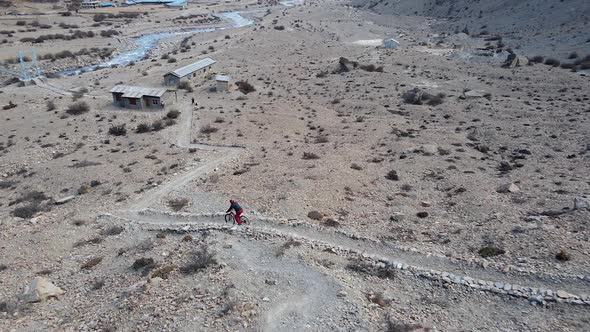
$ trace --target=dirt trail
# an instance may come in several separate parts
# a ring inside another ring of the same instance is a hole
[[[245,149],[239,147],[219,146],[191,143],[192,119],[192,109],[188,107],[183,109],[181,127],[178,133],[177,145],[183,148],[191,148],[219,152],[213,158],[153,190],[142,197],[127,210],[118,212],[119,217],[140,224],[147,229],[196,230],[211,227],[231,232],[257,232],[297,238],[325,247],[335,247],[346,252],[359,254],[376,261],[385,261],[398,269],[408,271],[419,277],[438,279],[479,289],[526,298],[541,293],[546,296],[546,290],[553,290],[548,294],[560,294],[557,290],[564,291],[574,296],[569,303],[590,304],[581,297],[575,296],[590,292],[590,284],[587,279],[574,276],[558,276],[540,273],[505,273],[493,268],[488,269],[443,257],[429,256],[410,251],[398,250],[395,245],[348,235],[341,232],[314,227],[299,227],[261,218],[252,225],[238,229],[224,223],[222,216],[204,215],[181,215],[177,216],[147,209],[157,204],[160,199],[174,190],[190,183],[193,179],[211,172],[217,167],[239,156]],[[317,320],[319,310],[333,311],[338,301],[334,300],[338,288],[328,281],[315,270],[300,263],[288,263],[278,260],[264,260],[265,251],[254,243],[245,244],[241,243],[235,247],[246,246],[232,251],[238,257],[236,261],[246,265],[250,270],[262,273],[276,273],[293,278],[290,291],[293,295],[273,305],[266,314],[263,324],[266,331],[295,329],[294,325],[288,325],[296,321],[298,326],[312,327]],[[509,288],[504,292],[504,285],[520,285],[514,293]],[[247,251],[249,255],[240,255]],[[500,292],[493,290],[499,287]]]
[[[284,257],[276,257],[267,247],[260,245],[255,241],[241,241],[232,236],[231,249],[226,255],[231,256],[229,263],[235,266],[239,271],[238,275],[233,278],[238,288],[251,290],[255,294],[260,294],[262,301],[270,305],[260,324],[263,331],[317,331],[325,327],[325,322],[346,319],[347,313],[341,310],[335,310],[339,306],[346,306],[345,302],[336,295],[340,287],[336,281],[322,274],[315,269],[298,260]],[[266,280],[273,280],[277,284],[271,286],[266,284]]]

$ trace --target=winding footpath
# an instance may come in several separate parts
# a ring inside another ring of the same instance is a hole
[[[159,200],[172,191],[188,184],[194,179],[209,173],[221,165],[238,158],[245,148],[228,146],[214,146],[196,143],[191,143],[192,109],[188,108],[183,111],[181,128],[178,132],[177,145],[183,148],[193,148],[218,152],[219,155],[149,192],[127,209],[114,215],[106,214],[98,218],[117,219],[127,225],[136,225],[145,230],[200,231],[207,229],[214,229],[239,236],[257,233],[273,237],[294,238],[311,247],[328,249],[340,254],[351,256],[361,256],[365,259],[373,261],[376,266],[387,266],[421,278],[431,279],[503,295],[525,298],[534,303],[559,302],[581,305],[590,305],[590,276],[545,273],[535,271],[517,270],[507,271],[495,266],[483,267],[479,264],[426,253],[420,253],[414,249],[364,237],[340,230],[323,227],[300,221],[271,219],[258,216],[253,224],[238,229],[224,223],[222,214],[202,214],[176,213],[152,210]]]

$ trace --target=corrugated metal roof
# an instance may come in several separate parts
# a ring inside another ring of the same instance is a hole
[[[167,74],[171,74],[181,78],[190,74],[194,72],[216,63],[216,61],[210,58],[206,58],[192,64],[182,67],[173,71]]]
[[[112,93],[123,93],[122,97],[129,98],[140,98],[144,96],[161,97],[168,90],[161,88],[142,87],[121,85],[116,85],[109,91]]]
[[[215,77],[216,81],[220,81],[229,82],[231,78],[230,77],[229,75],[216,75]]]

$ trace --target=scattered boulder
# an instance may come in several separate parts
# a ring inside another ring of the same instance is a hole
[[[76,196],[74,195],[70,195],[57,200],[55,202],[56,205],[61,205],[66,203],[76,198]]]
[[[491,94],[481,90],[467,90],[459,97],[462,99],[466,99],[485,98],[490,98],[491,96]]]
[[[508,183],[506,184],[500,185],[497,190],[498,193],[512,193],[520,191],[520,189],[518,186],[513,183]]]
[[[65,293],[64,291],[46,279],[38,276],[28,285],[26,287],[22,295],[23,300],[30,303],[33,302],[39,302],[44,301],[52,297],[57,297]]]
[[[435,155],[438,151],[438,146],[434,144],[425,144],[409,149],[410,152],[419,153],[420,153],[426,156],[430,156]]]
[[[590,199],[585,197],[586,196],[579,196],[574,198],[574,209],[586,209],[590,210]]]
[[[504,63],[502,67],[507,68],[513,68],[523,66],[529,65],[529,61],[527,57],[518,55],[513,53],[510,53]]]
[[[311,219],[314,220],[318,220],[318,221],[322,220],[324,216],[323,213],[319,212],[320,211],[312,210],[314,211],[310,211],[307,216]]]

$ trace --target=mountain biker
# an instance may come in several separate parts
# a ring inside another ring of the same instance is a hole
[[[243,212],[243,210],[236,200],[232,199],[230,199],[230,206],[226,213],[228,213],[233,209],[235,212],[235,219],[238,225],[241,225],[242,221],[240,217],[240,216]]]

